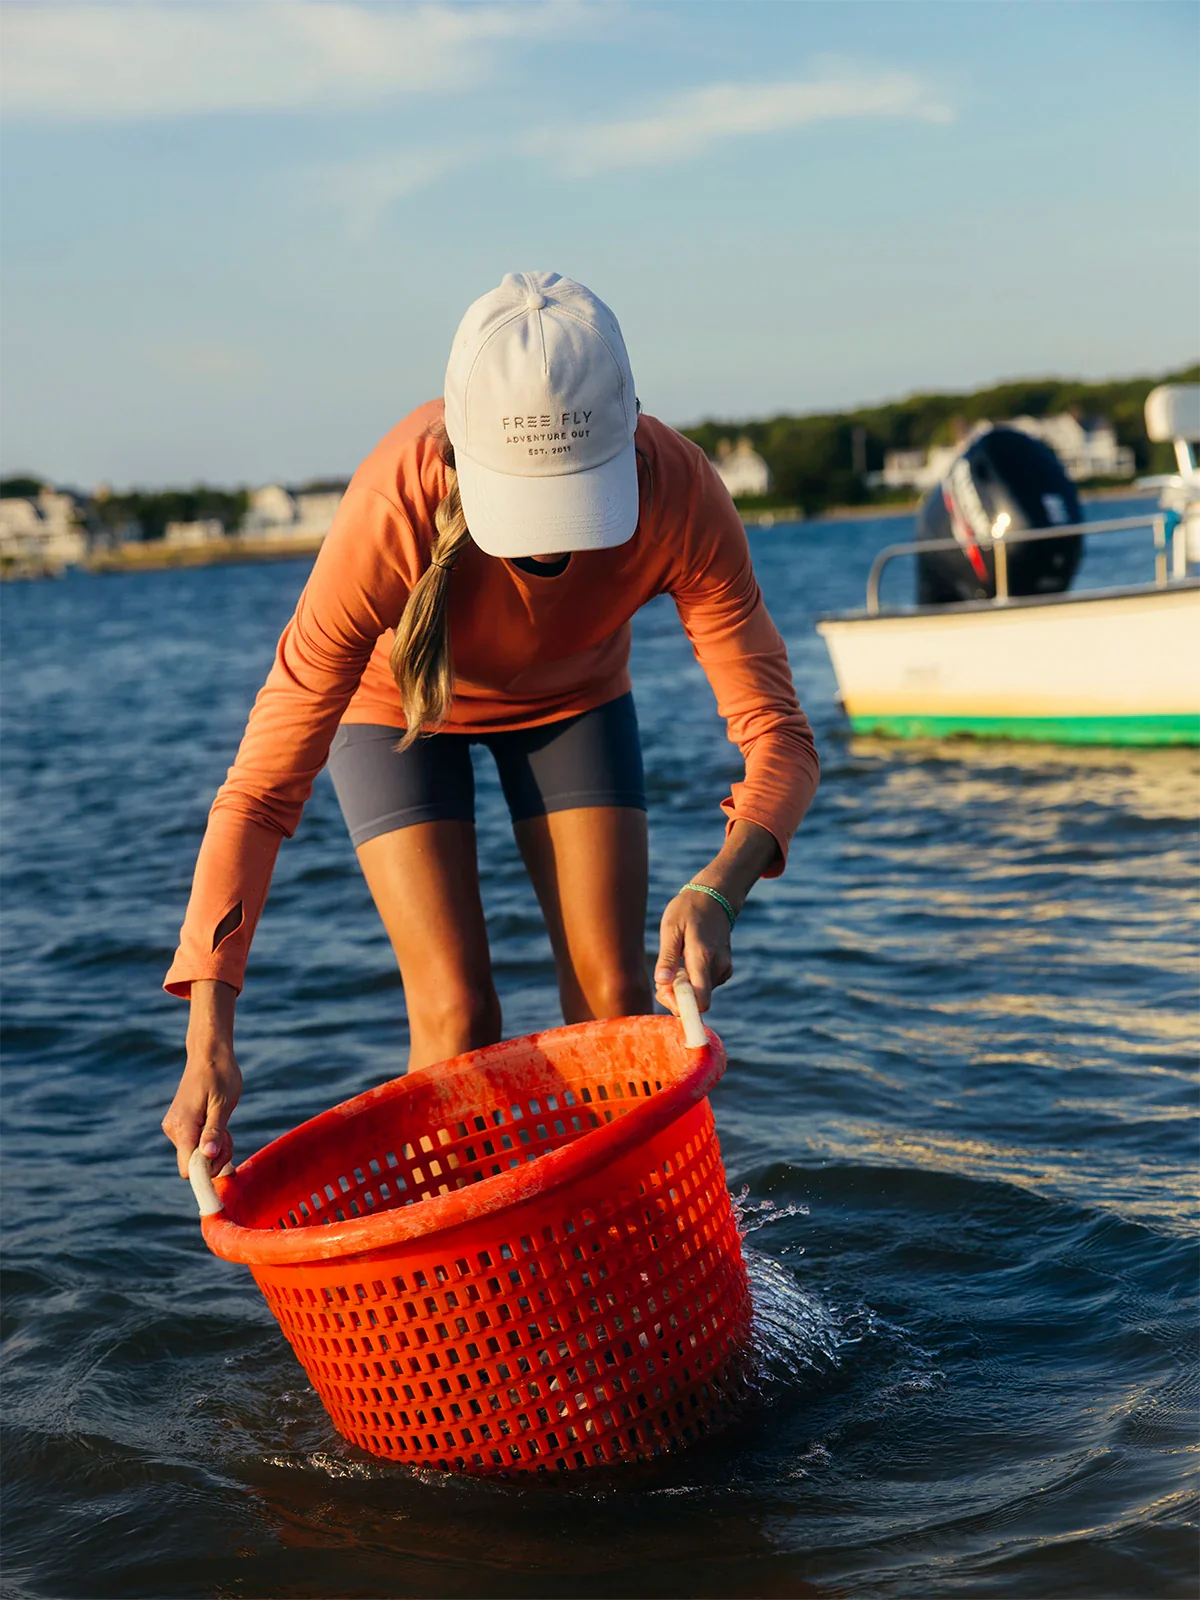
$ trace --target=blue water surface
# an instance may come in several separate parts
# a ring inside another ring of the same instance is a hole
[[[689,1454],[572,1482],[474,1482],[374,1463],[337,1437],[246,1272],[209,1256],[158,1124],[181,1069],[185,1007],[161,993],[207,809],[307,570],[297,561],[6,586],[3,609],[3,826],[4,1594],[15,1596],[1176,1596],[1196,1592],[1197,757],[1195,751],[869,743],[843,732],[816,615],[861,602],[867,569],[882,543],[910,536],[911,519],[779,527],[753,535],[756,564],[820,740],[825,778],[785,876],[758,888],[736,930],[736,974],[712,1012],[731,1062],[714,1099],[731,1188],[742,1191],[759,1319],[760,1398],[740,1426]],[[318,1110],[400,1071],[406,1048],[403,991],[324,777],[277,871],[238,1016],[247,1095],[233,1123],[242,1156]],[[639,616],[633,654],[652,805],[652,927],[664,901],[720,844],[719,802],[740,770],[668,600]],[[480,753],[480,860],[507,1033],[557,1021],[552,959],[493,776]],[[1146,543],[1090,550],[1081,583],[1149,577]]]

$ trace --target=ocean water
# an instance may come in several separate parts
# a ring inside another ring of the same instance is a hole
[[[1180,1596],[1196,1592],[1197,753],[958,744],[894,746],[846,737],[814,615],[859,601],[872,554],[911,526],[901,521],[801,525],[754,534],[755,559],[822,746],[824,783],[783,878],[759,887],[736,930],[736,973],[711,1013],[730,1058],[714,1101],[731,1188],[739,1195],[757,1306],[758,1396],[739,1426],[687,1454],[570,1481],[470,1481],[373,1463],[335,1435],[246,1272],[210,1257],[158,1126],[181,1068],[185,1009],[161,992],[206,811],[306,571],[300,562],[6,586],[3,592],[3,1093],[4,1353],[3,1594],[10,1596]],[[243,1156],[300,1120],[399,1071],[405,1050],[404,997],[325,778],[283,853],[239,1012],[239,1051],[248,1086],[233,1126]],[[719,801],[739,769],[668,602],[655,602],[637,621],[634,661],[652,804],[652,915],[720,840]],[[551,957],[491,773],[480,767],[480,857],[508,1034],[557,1021]],[[1083,583],[1146,575],[1145,542],[1089,553]]]

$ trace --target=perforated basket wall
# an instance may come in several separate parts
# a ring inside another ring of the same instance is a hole
[[[375,1456],[467,1472],[566,1470],[655,1454],[711,1430],[732,1415],[743,1393],[742,1353],[750,1327],[749,1289],[707,1092],[724,1067],[715,1035],[705,1051],[685,1051],[674,1019],[642,1018],[583,1025],[492,1047],[371,1092],[279,1139],[219,1186],[228,1211],[203,1225],[215,1252],[247,1263],[340,1433]]]

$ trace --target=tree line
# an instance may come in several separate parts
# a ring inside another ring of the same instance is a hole
[[[1151,389],[1162,382],[1200,382],[1200,363],[1174,373],[1096,383],[1056,378],[1014,380],[968,393],[935,392],[858,410],[752,420],[709,419],[680,431],[714,457],[720,440],[748,437],[772,471],[773,493],[748,505],[801,507],[809,513],[836,505],[869,504],[897,496],[868,486],[867,477],[882,468],[886,452],[899,449],[924,449],[953,442],[980,419],[999,421],[1021,415],[1040,417],[1071,411],[1079,416],[1102,416],[1112,423],[1120,442],[1132,448],[1138,473],[1172,472],[1176,468],[1171,444],[1149,442],[1144,427],[1144,402]],[[193,488],[104,494],[88,497],[87,521],[98,531],[152,540],[162,538],[168,523],[215,519],[230,533],[239,528],[248,506],[248,492],[197,485]],[[0,479],[0,495],[34,496],[43,485],[40,479],[24,475]],[[305,485],[300,492],[345,488],[345,479],[321,479]]]
[[[1149,391],[1162,382],[1200,382],[1200,364],[1173,373],[1097,383],[1055,378],[1017,380],[966,393],[921,393],[896,402],[849,411],[746,421],[711,419],[681,431],[714,457],[719,440],[748,437],[772,472],[773,492],[754,505],[799,506],[810,512],[841,504],[865,504],[890,498],[887,492],[867,487],[866,476],[881,469],[887,451],[950,444],[979,420],[1000,421],[1022,415],[1042,417],[1070,411],[1081,417],[1102,416],[1112,423],[1120,442],[1132,448],[1139,473],[1173,472],[1176,464],[1170,443],[1152,443],[1145,433],[1144,404]]]
[[[83,520],[93,534],[115,538],[150,541],[163,539],[168,523],[216,520],[228,535],[238,531],[249,506],[249,491],[243,488],[228,490],[199,484],[191,488],[113,492],[106,489],[83,495],[71,490],[84,504]],[[43,479],[21,473],[0,479],[0,498],[34,498],[47,484]],[[318,479],[302,486],[297,493],[344,490],[346,479]]]

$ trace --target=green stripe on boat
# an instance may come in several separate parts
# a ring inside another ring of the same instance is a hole
[[[1034,717],[1018,716],[924,715],[871,715],[850,717],[853,732],[903,738],[934,738],[967,737],[1078,744],[1121,745],[1200,745],[1200,717],[1187,713],[1158,715]]]

